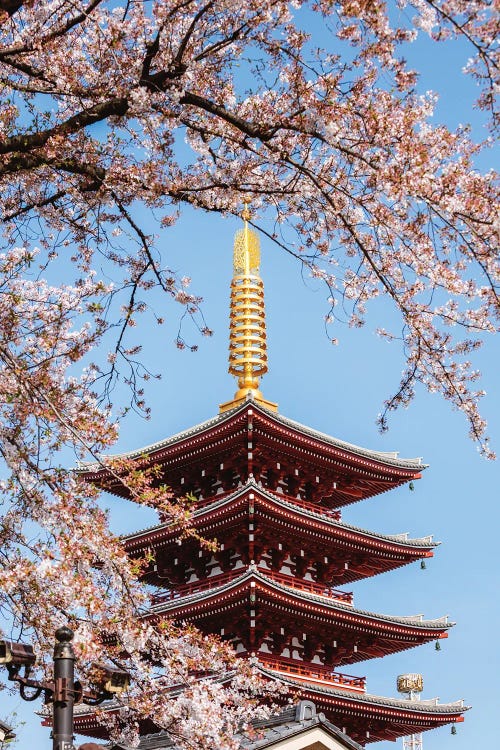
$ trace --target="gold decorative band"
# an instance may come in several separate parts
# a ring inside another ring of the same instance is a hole
[[[238,384],[240,388],[258,388],[258,378],[267,372],[267,352],[264,295],[263,283],[261,279],[242,276],[234,277],[231,286],[230,341],[229,348],[229,372],[238,378]]]

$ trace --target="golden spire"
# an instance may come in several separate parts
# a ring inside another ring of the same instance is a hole
[[[233,278],[231,283],[230,316],[229,373],[237,377],[239,389],[232,400],[221,405],[219,410],[223,412],[237,406],[249,397],[269,408],[277,411],[277,405],[264,399],[259,389],[259,378],[268,371],[265,314],[264,291],[263,283],[259,275],[260,257],[260,246],[258,234],[249,228],[248,222],[251,217],[248,200],[246,199],[242,216],[245,225],[235,234],[233,257]]]

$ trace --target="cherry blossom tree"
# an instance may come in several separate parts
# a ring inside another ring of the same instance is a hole
[[[73,623],[82,668],[105,649],[111,658],[125,658],[134,676],[126,717],[131,732],[140,717],[154,717],[157,724],[204,747],[231,747],[233,729],[247,712],[248,696],[264,688],[215,640],[201,640],[194,631],[176,631],[169,622],[153,629],[142,617],[148,598],[139,585],[140,563],[130,563],[109,530],[95,491],[69,472],[70,456],[96,460],[111,450],[118,431],[108,397],[121,374],[131,387],[131,406],[147,412],[142,383],[152,375],[142,367],[134,331],[152,288],[160,288],[209,334],[188,281],[165,267],[152,226],[167,228],[176,222],[185,204],[221,214],[236,214],[247,197],[257,210],[254,223],[328,285],[332,341],[338,319],[345,315],[351,326],[363,325],[370,301],[384,294],[400,314],[401,330],[397,334],[376,323],[381,336],[401,339],[407,363],[398,391],[388,398],[380,422],[384,430],[388,412],[409,402],[417,381],[440,393],[467,417],[471,436],[486,456],[491,455],[478,405],[482,394],[471,356],[499,325],[496,187],[493,171],[482,175],[474,166],[479,151],[490,146],[497,126],[494,93],[498,80],[498,4],[489,0],[295,0],[152,0],[121,3],[104,0],[4,0],[0,2],[0,163],[2,240],[0,302],[0,448],[3,460],[0,571],[0,603],[5,630],[34,637],[40,654],[46,653],[56,623]],[[491,131],[481,144],[473,142],[466,126],[453,131],[431,122],[435,97],[417,93],[417,75],[404,61],[404,51],[420,33],[441,41],[459,36],[471,49],[464,71],[478,81],[478,106],[490,117]],[[135,500],[172,516],[182,533],[189,533],[189,509],[136,467],[107,462]],[[218,674],[236,669],[230,688],[209,680],[194,682],[190,674],[195,664]],[[176,700],[164,702],[165,687],[173,681],[186,687]],[[151,210],[151,226],[140,222],[138,207]],[[294,237],[293,249],[281,240],[285,230]],[[104,280],[101,268],[112,269],[113,285]]]

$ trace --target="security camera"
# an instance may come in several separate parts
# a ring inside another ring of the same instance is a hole
[[[24,665],[28,667],[32,666],[36,660],[32,645],[4,640],[0,640],[0,664],[10,665],[18,667]]]
[[[130,676],[128,672],[113,666],[99,663],[93,663],[91,669],[89,679],[98,690],[111,694],[119,694],[127,690],[130,683]]]

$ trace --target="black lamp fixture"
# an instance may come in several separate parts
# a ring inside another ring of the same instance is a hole
[[[52,703],[53,719],[52,730],[53,750],[74,750],[73,737],[74,724],[73,717],[74,704],[81,702],[91,705],[97,705],[127,690],[130,683],[130,676],[126,671],[111,665],[101,664],[92,665],[89,687],[84,689],[81,683],[74,678],[75,655],[72,642],[75,633],[65,625],[55,632],[56,641],[54,649],[54,674],[52,682],[39,681],[29,676],[37,658],[31,645],[4,640],[0,642],[0,665],[6,666],[9,680],[18,683],[21,697],[27,701],[34,701],[43,694],[45,704]]]

